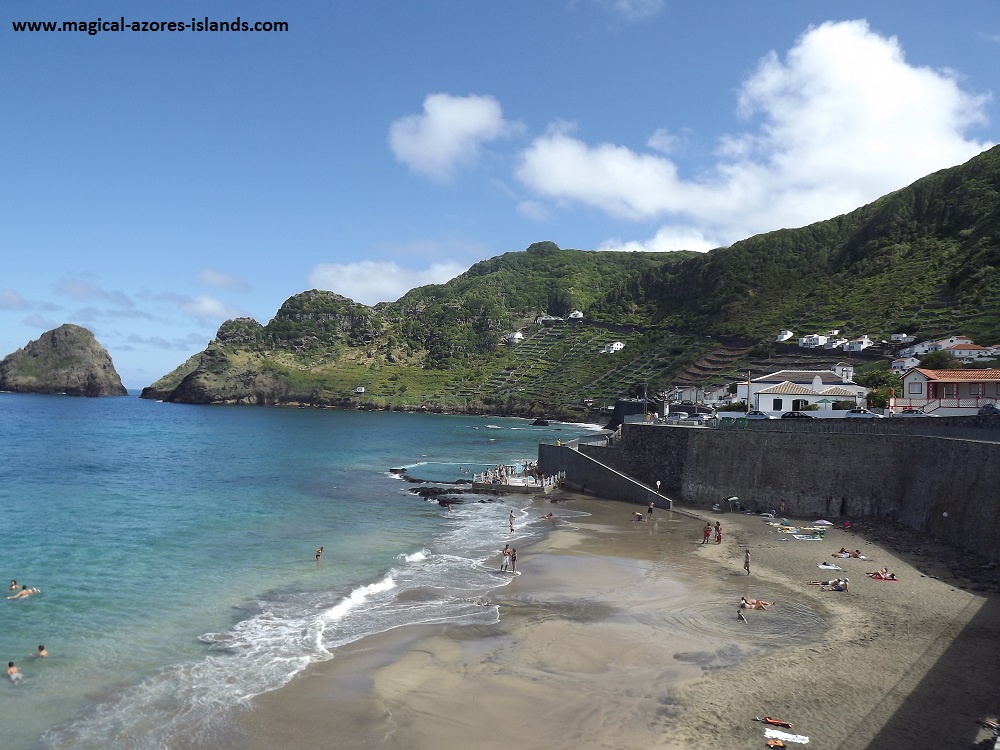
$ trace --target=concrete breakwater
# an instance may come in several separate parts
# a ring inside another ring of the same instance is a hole
[[[566,470],[568,482],[586,485],[601,496],[614,497],[615,483],[603,466],[652,487],[659,481],[662,493],[684,506],[709,506],[727,497],[737,495],[745,506],[762,510],[777,509],[783,501],[789,515],[830,518],[887,517],[973,551],[993,561],[1000,560],[1000,442],[995,442],[995,431],[983,440],[959,439],[918,434],[826,433],[797,428],[729,430],[626,424],[620,440],[612,446],[580,445],[578,451],[598,463],[584,462],[565,446],[539,446],[539,468],[547,474]]]

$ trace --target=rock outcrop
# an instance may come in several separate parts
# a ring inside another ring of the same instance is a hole
[[[24,393],[62,394],[78,396],[121,396],[127,393],[107,351],[100,345],[88,329],[72,324],[65,324],[48,332],[0,361],[0,390]]]

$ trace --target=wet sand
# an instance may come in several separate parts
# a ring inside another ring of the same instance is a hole
[[[630,521],[636,506],[587,498],[574,498],[550,507],[589,511],[591,517],[557,520],[555,532],[539,545],[519,551],[519,577],[488,597],[500,608],[500,622],[490,626],[421,626],[401,628],[339,649],[332,661],[312,667],[281,690],[258,697],[211,746],[223,748],[512,748],[763,748],[764,728],[753,717],[771,715],[792,722],[813,748],[967,748],[986,735],[973,722],[1000,709],[1000,628],[996,594],[970,593],[953,582],[923,576],[911,562],[852,533],[834,528],[823,541],[798,542],[753,516],[705,514],[725,524],[724,544],[700,545],[703,521],[657,509],[651,523]],[[850,593],[825,592],[805,582],[841,575],[851,578]],[[746,612],[746,623],[736,617],[742,595],[778,602],[771,610]],[[873,582],[863,573],[885,566],[898,574],[900,582]],[[860,548],[870,560],[834,560],[829,555],[841,547]],[[837,561],[847,572],[821,571],[818,561]],[[743,571],[743,552],[751,548],[751,576]]]

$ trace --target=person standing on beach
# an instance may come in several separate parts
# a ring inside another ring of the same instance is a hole
[[[654,507],[654,501],[650,499],[648,506],[647,515],[650,520],[653,513]]]
[[[747,574],[750,575],[750,551],[748,548],[745,553],[744,568]]]
[[[712,530],[712,525],[707,521],[703,531],[703,540],[702,544],[708,544],[709,540]]]
[[[517,552],[516,549],[512,549],[510,553],[510,561],[511,567],[510,569],[512,573],[516,573]]]
[[[318,562],[323,554],[324,548],[322,545],[321,547],[317,548],[316,552],[315,553],[315,560]]]
[[[514,532],[514,523],[515,515],[513,510],[511,510],[510,513],[509,518],[509,522],[510,532]]]
[[[506,544],[502,551],[502,559],[500,567],[500,571],[505,572],[508,568],[510,561],[510,548],[509,544]]]
[[[722,533],[721,522],[717,521],[715,524],[715,544],[721,544],[722,538]]]

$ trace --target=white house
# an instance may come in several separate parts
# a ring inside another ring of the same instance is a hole
[[[815,348],[824,346],[829,338],[827,335],[821,334],[813,334],[798,338],[798,345],[802,348]]]
[[[794,337],[794,332],[790,330],[783,330],[775,337],[775,342],[783,342],[788,340]]]
[[[993,356],[992,350],[974,344],[959,343],[951,346],[946,347],[942,350],[963,362],[971,361],[982,358],[989,358]]]
[[[851,352],[859,352],[866,348],[872,346],[874,342],[865,334],[861,337],[850,341],[844,344],[844,351]]]
[[[951,336],[944,339],[933,341],[928,340],[899,350],[898,355],[902,357],[916,356],[918,357],[932,351],[946,350],[956,346],[976,346],[967,336]],[[994,347],[987,347],[985,353],[978,355],[964,355],[960,358],[967,359],[995,356]],[[969,351],[978,351],[978,349],[966,350]]]
[[[544,315],[537,317],[535,321],[536,324],[542,324],[542,325],[560,321],[564,320],[563,318],[546,314]]]
[[[839,336],[840,332],[840,329],[833,329],[829,331],[828,330],[827,335],[829,337],[835,337]]]
[[[931,342],[927,351],[934,351],[948,349],[946,348],[960,344],[972,344],[973,342],[967,336],[957,336],[953,335],[943,339]]]
[[[750,407],[767,412],[778,412],[801,409],[806,406],[816,404],[822,410],[828,410],[835,401],[853,401],[858,404],[865,398],[868,389],[852,381],[853,368],[848,365],[839,364],[828,370],[782,370],[752,379],[749,383],[742,381],[737,384],[737,399],[745,401],[749,398]]]
[[[573,310],[567,316],[569,320],[574,321],[583,320],[584,315],[581,311],[577,310]]]
[[[844,338],[832,338],[824,344],[824,349],[835,349],[843,347],[844,345],[848,343],[848,340]]]
[[[620,341],[609,343],[605,345],[601,353],[614,353],[620,351],[624,348],[624,343]]]
[[[359,386],[355,388],[355,393],[357,394],[361,394],[365,393],[366,390],[364,386]]]
[[[915,340],[915,337],[904,332],[890,334],[890,340],[894,343],[910,343]]]
[[[892,404],[894,410],[914,408],[945,416],[975,415],[980,407],[987,403],[1000,404],[1000,369],[931,370],[920,368],[913,368],[902,374],[903,392]]]
[[[515,331],[506,334],[504,337],[504,342],[510,345],[514,345],[523,341],[525,337],[521,331]]]
[[[891,371],[898,373],[902,373],[919,365],[919,359],[915,357],[904,357],[893,360],[891,364]]]

